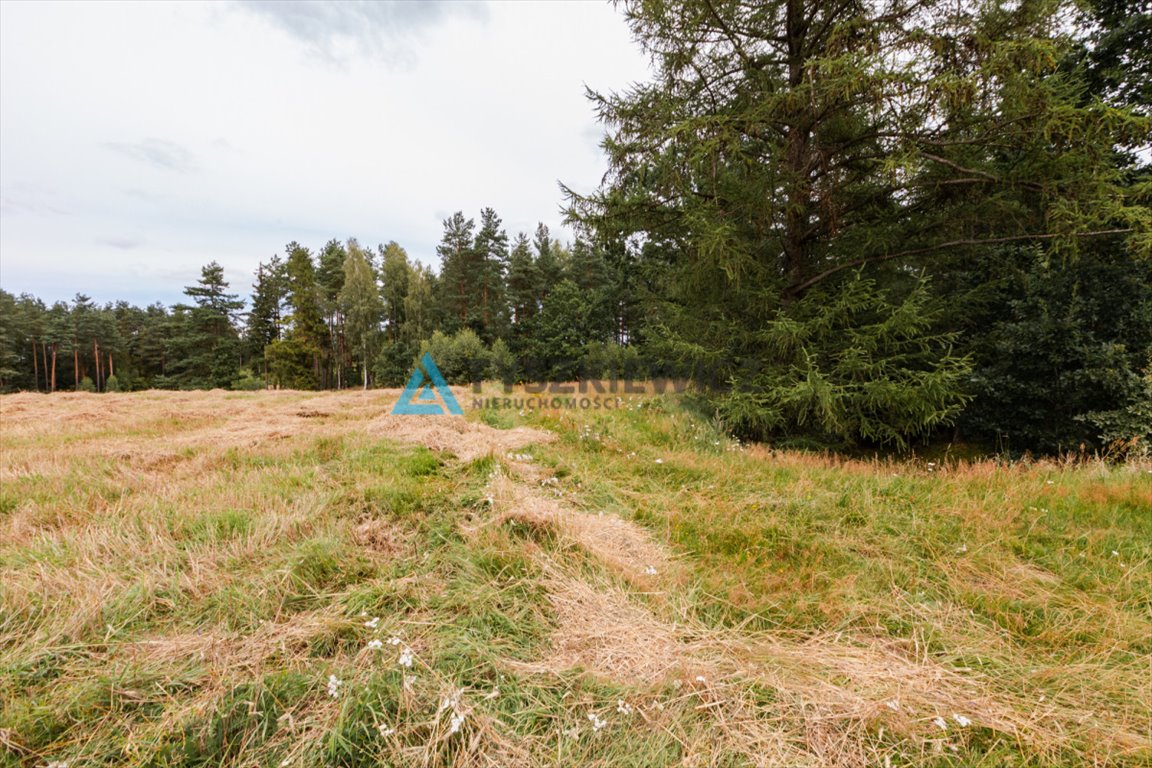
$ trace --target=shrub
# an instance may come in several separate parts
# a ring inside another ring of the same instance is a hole
[[[518,377],[519,369],[519,363],[504,340],[499,338],[492,344],[491,355],[491,372],[492,376],[507,385],[515,383]]]

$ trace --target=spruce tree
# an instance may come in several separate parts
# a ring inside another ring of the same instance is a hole
[[[250,310],[247,317],[245,339],[249,348],[248,357],[258,365],[261,372],[266,376],[268,372],[264,355],[266,347],[282,338],[283,324],[283,314],[288,290],[286,266],[278,255],[273,255],[267,263],[260,263],[257,269]]]
[[[1059,21],[1066,3],[960,6],[942,0],[828,4],[770,0],[760,3],[671,0],[623,4],[634,35],[655,61],[655,80],[619,94],[591,94],[610,133],[605,143],[611,167],[601,191],[586,197],[569,192],[572,218],[600,241],[629,249],[647,304],[646,337],[662,345],[662,361],[720,379],[728,393],[716,399],[721,413],[752,437],[784,437],[813,430],[832,440],[901,443],[950,419],[963,401],[964,364],[951,355],[948,340],[928,325],[913,329],[926,344],[912,363],[896,351],[894,362],[873,356],[910,306],[930,310],[929,286],[916,279],[917,270],[945,255],[1012,242],[1047,242],[1072,256],[1086,237],[1120,228],[1147,250],[1152,216],[1120,182],[1122,176],[1109,160],[1112,148],[1148,136],[1149,122],[1124,109],[1082,102],[1083,83],[1057,66],[1072,46]],[[860,375],[884,383],[891,370],[901,370],[898,389],[875,388],[866,401],[848,384],[806,389],[830,418],[815,419],[796,405],[810,369],[795,361],[810,358],[821,372],[851,367],[835,339],[817,331],[814,303],[839,308],[846,299],[859,304],[842,312],[874,335],[858,336]],[[786,338],[801,349],[777,345]]]
[[[539,311],[538,299],[541,281],[540,274],[527,237],[524,233],[519,233],[510,252],[507,280],[507,296],[510,309],[514,335],[520,335]]]

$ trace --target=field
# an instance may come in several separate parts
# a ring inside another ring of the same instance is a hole
[[[676,396],[629,396],[618,410],[470,411],[466,417],[389,416],[396,391],[11,395],[0,398],[0,766],[684,766],[1152,766],[1152,466],[1148,464],[864,461],[739,445]]]

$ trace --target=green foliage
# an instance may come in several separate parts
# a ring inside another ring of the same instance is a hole
[[[263,358],[265,347],[281,339],[283,328],[283,313],[288,291],[287,274],[284,263],[278,255],[273,255],[268,263],[259,264],[256,274],[257,281],[253,287],[251,309],[247,316],[246,335],[249,357],[261,360],[262,369],[266,372]]]
[[[383,344],[373,364],[373,376],[378,385],[388,387],[400,387],[405,385],[411,374],[413,366],[419,355],[420,347],[404,340]]]
[[[492,344],[490,355],[492,376],[505,384],[513,384],[518,380],[519,364],[504,339],[498,339]]]
[[[228,283],[224,280],[223,269],[218,263],[212,262],[204,267],[198,285],[185,288],[185,294],[193,300],[193,305],[176,305],[176,332],[171,343],[177,354],[169,373],[180,388],[201,388],[226,387],[235,377],[240,365],[240,341],[235,325],[238,314],[245,304],[236,294],[227,293]]]
[[[482,381],[488,373],[491,363],[491,354],[477,334],[470,329],[463,329],[450,337],[438,331],[421,346],[419,357],[426,353],[430,354],[447,382],[451,384],[462,384]]]
[[[642,359],[639,350],[633,346],[627,346],[611,342],[588,342],[584,347],[580,365],[582,378],[591,379],[613,378],[618,379],[643,379],[647,376],[648,367]]]
[[[114,374],[109,377],[105,383],[105,392],[114,393],[122,391],[119,378]]]
[[[525,374],[529,379],[537,381],[551,380],[570,381],[579,377],[582,353],[590,335],[589,329],[593,322],[592,309],[588,303],[588,295],[570,280],[564,279],[554,286],[543,301],[539,315],[535,320],[532,335],[525,345]]]
[[[265,380],[260,376],[256,375],[254,371],[248,367],[244,367],[239,370],[237,377],[230,384],[229,389],[239,391],[256,391],[265,389],[266,385]],[[108,385],[111,386],[111,378]]]
[[[1114,161],[1114,147],[1146,141],[1151,123],[1130,109],[1085,103],[1082,73],[1057,68],[1071,47],[1060,29],[1060,4],[974,7],[961,15],[943,0],[911,5],[895,0],[875,4],[727,3],[681,0],[653,3],[623,2],[632,33],[655,63],[653,80],[614,94],[590,93],[604,125],[610,169],[600,190],[588,197],[569,192],[570,215],[631,277],[645,314],[627,339],[644,347],[656,373],[675,375],[682,371],[732,385],[723,409],[747,433],[900,443],[956,416],[960,367],[926,324],[896,345],[847,346],[816,330],[812,301],[847,310],[835,328],[873,333],[855,322],[884,326],[867,315],[888,312],[903,323],[900,298],[883,307],[858,292],[862,282],[841,278],[863,268],[865,278],[883,287],[948,255],[990,250],[1003,242],[1036,240],[1071,258],[1089,234],[1121,229],[1146,252],[1152,221],[1143,194]],[[923,342],[911,368],[905,350]]]
[[[328,346],[328,331],[321,315],[314,262],[307,248],[293,242],[286,247],[288,254],[285,268],[287,284],[287,303],[291,312],[287,319],[289,328],[283,339],[274,342],[266,348],[269,370],[274,381],[281,386],[299,389],[314,389],[322,385],[322,357]]]
[[[92,379],[88,376],[84,376],[77,386],[77,391],[84,392],[96,392],[96,387]]]
[[[1147,405],[1152,399],[1146,372],[1152,353],[1152,279],[1146,263],[1117,242],[1104,242],[1083,252],[1078,260],[1057,264],[1049,253],[1039,249],[1004,249],[996,254],[951,265],[940,273],[956,297],[955,324],[963,333],[962,345],[971,353],[975,366],[971,390],[975,398],[962,417],[961,425],[970,435],[992,441],[1003,450],[1048,452],[1104,449],[1110,442],[1152,437]]]
[[[362,370],[363,385],[366,390],[369,383],[369,370],[375,355],[382,309],[375,274],[365,255],[359,248],[354,248],[343,264],[344,276],[343,285],[338,297],[338,302],[343,312],[345,323],[345,331],[352,343],[355,356]]]
[[[834,291],[814,291],[768,325],[760,336],[766,355],[745,360],[743,370],[730,381],[731,389],[718,399],[719,412],[738,434],[758,439],[791,437],[799,433],[813,434],[832,444],[849,445],[861,443],[907,447],[909,438],[925,434],[953,420],[966,400],[962,386],[970,367],[969,362],[950,353],[951,337],[933,334],[927,286],[920,280],[902,297],[878,288],[874,281],[856,275]]]
[[[314,365],[315,348],[306,346],[294,338],[287,338],[270,343],[265,349],[264,356],[271,380],[278,386],[293,389],[315,389],[317,379]]]

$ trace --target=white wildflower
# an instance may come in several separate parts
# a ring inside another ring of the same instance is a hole
[[[399,655],[397,662],[400,666],[407,668],[412,668],[414,658],[411,650],[407,648],[404,648]]]
[[[886,706],[893,711],[899,711],[900,707],[899,703],[894,700],[886,702]]]
[[[617,707],[617,712],[624,715],[628,715],[632,714],[633,710],[632,705],[623,700],[618,700]]]
[[[706,683],[706,680],[704,676],[700,675],[699,675],[695,677],[695,682],[700,683]]]
[[[1117,551],[1112,549],[1111,554],[1114,557],[1118,557],[1120,553]]]
[[[663,459],[658,458],[654,460],[656,464],[662,464],[664,463]]]
[[[373,617],[373,618],[365,622],[365,626],[370,629],[374,630],[378,627],[380,619],[379,617]]]
[[[392,735],[396,732],[394,728],[384,723],[380,723],[377,727],[379,732],[382,737],[387,737]]]
[[[646,575],[652,576],[657,575],[657,569],[652,566],[647,566],[644,571]]]
[[[592,726],[594,733],[598,732],[607,726],[607,722],[599,717],[595,712],[590,712],[587,716]]]
[[[401,644],[401,640],[398,636],[393,636],[387,641],[389,645],[393,646],[397,646]]]
[[[967,727],[971,725],[972,721],[964,715],[960,714],[953,714],[953,720],[961,727]]]
[[[931,721],[937,726],[943,730],[947,730],[947,723],[943,718],[938,716]]]
[[[459,731],[465,719],[465,715],[458,713],[452,715],[448,732],[449,737]]]
[[[965,553],[969,550],[968,549],[966,544],[962,544],[956,551],[958,553]]]
[[[384,644],[381,640],[377,639],[372,639],[367,643],[367,648],[371,650],[377,650],[382,649]]]
[[[1053,485],[1054,483],[1055,482],[1051,480],[1047,480],[1046,483],[1048,485]]]
[[[343,685],[343,682],[334,675],[330,675],[328,679],[327,690],[329,696],[335,698],[339,696],[341,686]]]

